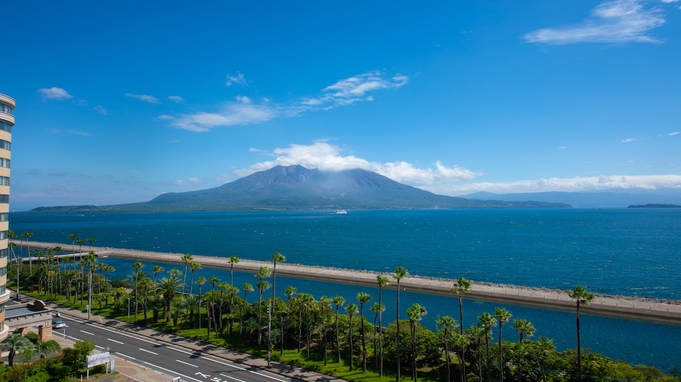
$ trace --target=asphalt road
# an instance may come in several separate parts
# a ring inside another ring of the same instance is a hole
[[[264,381],[271,382],[276,381],[280,382],[297,381],[262,369],[242,365],[218,358],[205,353],[162,342],[137,334],[114,330],[104,325],[96,323],[83,321],[67,315],[63,314],[61,318],[67,323],[67,328],[53,330],[53,336],[65,336],[72,340],[85,340],[95,343],[98,349],[104,351],[109,350],[111,354],[161,372],[167,375],[180,377],[182,381],[209,382],[247,382]]]

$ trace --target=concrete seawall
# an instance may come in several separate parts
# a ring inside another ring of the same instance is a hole
[[[677,300],[666,301],[623,296],[597,295],[591,304],[580,309],[583,313],[681,325],[681,301]],[[473,279],[470,291],[464,298],[552,309],[574,311],[575,303],[564,291],[541,288],[535,288],[485,283],[477,283]],[[330,268],[283,263],[278,263],[277,274],[297,278],[310,279],[343,284],[355,284],[376,287],[376,275],[383,275],[389,278],[392,283],[386,289],[395,289],[394,280],[390,274],[367,271]],[[91,247],[99,258],[111,257],[134,260],[182,264],[181,258],[184,254],[151,252],[116,248]],[[400,285],[405,290],[414,292],[445,295],[455,297],[451,292],[454,280],[429,278],[409,275],[401,280]],[[204,268],[230,269],[227,257],[195,256],[193,261],[199,262]],[[262,265],[271,269],[273,263],[241,259],[239,263],[234,264],[235,271],[256,273]],[[74,248],[69,244],[32,242],[28,245],[35,250],[43,250],[60,246],[63,251],[78,252],[78,245]],[[89,246],[83,246],[83,252],[89,250]]]

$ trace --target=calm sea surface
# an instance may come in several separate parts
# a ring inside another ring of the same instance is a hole
[[[351,211],[345,216],[329,212],[269,212],[77,214],[10,214],[10,228],[18,234],[30,230],[34,235],[30,240],[69,243],[68,235],[74,233],[82,238],[95,237],[95,246],[103,246],[211,256],[238,256],[242,258],[269,261],[273,252],[282,252],[290,263],[391,272],[398,266],[405,266],[411,274],[455,279],[462,276],[475,281],[564,289],[583,284],[595,292],[681,300],[681,210],[575,209],[484,210],[380,211]],[[671,367],[681,370],[681,327],[584,315],[582,322],[582,345],[615,358],[654,365],[666,370]],[[506,305],[515,318],[530,319],[538,329],[535,337],[544,336],[553,339],[559,349],[575,346],[574,314]],[[352,301],[358,291],[367,291],[377,299],[377,289],[281,278],[277,285],[292,285],[317,297],[341,295]],[[402,305],[405,309],[415,301],[427,307],[429,313],[422,322],[433,329],[437,315],[458,316],[458,303],[452,298],[406,293]],[[483,311],[492,312],[496,304],[466,301],[464,322],[469,327]],[[107,258],[123,278],[131,273],[130,262]],[[394,295],[386,292],[387,319],[395,319]],[[251,274],[236,274],[235,286],[255,282]],[[201,270],[200,275],[215,275],[229,281],[228,273],[215,270]],[[510,329],[504,338],[518,340]]]

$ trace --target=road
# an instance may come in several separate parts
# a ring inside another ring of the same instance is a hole
[[[151,338],[137,334],[113,329],[97,323],[84,321],[62,313],[62,318],[67,324],[67,329],[54,329],[53,336],[65,336],[73,341],[86,340],[92,342],[102,351],[109,350],[111,354],[171,376],[180,376],[182,381],[209,382],[254,382],[258,381],[277,382],[299,381],[271,373],[266,370],[243,365],[213,356],[200,351],[192,350],[155,340]]]

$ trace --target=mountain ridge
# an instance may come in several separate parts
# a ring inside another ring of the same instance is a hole
[[[560,208],[571,207],[567,204],[555,203],[515,201],[473,200],[457,197],[439,195],[397,182],[376,173],[360,169],[354,169],[331,172],[305,168],[299,165],[277,166],[265,171],[258,172],[214,188],[177,193],[165,193],[147,202],[113,205],[97,207],[98,211],[142,212],[147,211],[219,211],[313,209],[314,210],[343,209],[411,209],[461,208],[530,208],[545,207]],[[32,212],[62,212],[70,207],[40,207]],[[92,212],[91,206],[87,206],[87,212]]]

